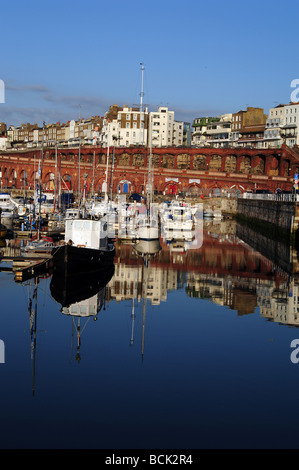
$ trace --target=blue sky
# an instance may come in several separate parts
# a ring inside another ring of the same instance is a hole
[[[175,119],[190,122],[196,117],[235,112],[248,106],[262,107],[268,115],[269,108],[290,101],[291,80],[299,78],[298,39],[299,0],[274,1],[264,0],[245,2],[234,0],[187,1],[153,0],[147,3],[134,0],[90,0],[86,2],[75,0],[34,0],[7,2],[0,1],[0,24],[1,56],[0,78],[5,82],[5,103],[0,103],[0,120],[16,126],[24,122],[39,123],[71,120],[81,117],[104,114],[112,104],[136,106],[140,101],[141,79],[140,62],[144,63],[144,102],[152,111],[162,104],[175,111]]]

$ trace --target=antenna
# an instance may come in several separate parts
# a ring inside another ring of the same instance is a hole
[[[140,63],[141,67],[142,78],[141,79],[141,84],[140,101],[140,114],[143,110],[143,99],[144,95],[143,88],[143,78],[144,68],[144,64],[142,63]]]
[[[140,128],[139,132],[140,140],[140,145],[143,145],[144,143],[144,128],[143,130],[144,125],[143,106],[143,99],[144,95],[143,88],[143,82],[144,64],[142,63],[140,63],[141,67],[141,75],[142,75],[141,79],[141,83],[140,102]]]

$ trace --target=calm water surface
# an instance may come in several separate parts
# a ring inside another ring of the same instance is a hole
[[[297,314],[298,306],[296,271],[297,255],[277,246],[266,255],[248,242],[260,242],[254,234],[226,221],[222,223],[205,222],[202,246],[194,250],[161,241],[161,250],[149,260],[145,260],[131,245],[118,242],[115,269],[101,291],[93,290],[92,279],[84,275],[68,295],[84,292],[87,299],[63,309],[62,289],[52,275],[19,283],[15,281],[13,272],[0,272],[1,311],[0,316],[0,336],[5,346],[5,363],[0,365],[1,389],[1,415],[0,448],[193,449],[220,448],[298,448],[299,439],[297,398],[299,394],[299,365],[291,361],[291,341],[299,337]]]

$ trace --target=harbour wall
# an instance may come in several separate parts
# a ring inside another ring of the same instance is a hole
[[[237,220],[251,226],[254,229],[273,239],[279,239],[285,243],[290,243],[293,245],[299,246],[299,204],[294,202],[254,199],[245,199],[239,198],[237,201]]]

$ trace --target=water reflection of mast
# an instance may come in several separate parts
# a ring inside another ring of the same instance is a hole
[[[150,265],[150,255],[148,254],[143,254],[143,271],[142,269],[143,277],[142,275],[143,281],[143,311],[142,318],[143,316],[142,335],[142,345],[141,352],[142,362],[143,360],[144,354],[145,332],[146,311],[147,301],[147,297],[146,297],[148,285],[148,272]]]
[[[130,345],[133,345],[134,339],[134,328],[135,312],[135,297],[133,292],[133,296],[132,313],[131,312],[132,323],[131,338]],[[133,288],[134,290],[134,285]]]
[[[143,306],[143,310],[142,317],[143,315],[142,336],[141,355],[143,360],[144,355],[145,333],[146,310],[147,304],[148,275],[150,270],[150,262],[157,254],[161,249],[160,241],[155,239],[155,240],[144,241],[144,239],[135,245],[135,249],[139,255],[141,255],[143,260],[142,271],[142,290]]]
[[[37,327],[37,291],[38,277],[34,277],[34,283],[35,287],[34,288],[32,297],[33,298],[29,297],[29,304],[28,309],[30,324],[30,333],[31,349],[32,371],[32,393],[34,396],[35,390],[35,376],[36,354],[36,349]],[[34,302],[34,309],[33,306],[33,300]]]

